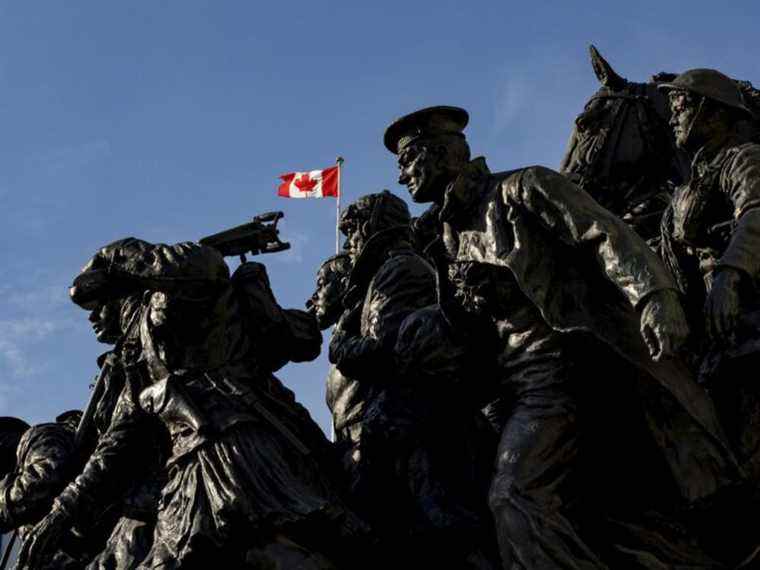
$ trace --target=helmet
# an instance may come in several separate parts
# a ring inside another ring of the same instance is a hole
[[[752,116],[754,115],[745,104],[741,93],[735,82],[727,76],[716,70],[710,69],[692,69],[679,75],[669,82],[658,85],[659,89],[679,89],[700,95],[729,107],[740,110]]]

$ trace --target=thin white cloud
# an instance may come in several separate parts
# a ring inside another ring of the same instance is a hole
[[[76,320],[72,310],[73,306],[68,299],[67,281],[56,275],[46,271],[20,271],[7,267],[3,274],[3,284],[0,288],[2,307],[0,314],[0,380],[12,388],[15,380],[25,380],[40,375],[49,369],[51,362],[46,353],[51,337],[69,333],[76,327]],[[11,399],[12,394],[6,391],[5,400]]]
[[[111,149],[109,141],[104,139],[97,139],[79,144],[74,144],[51,150],[35,157],[32,161],[37,166],[51,173],[57,173],[63,170],[76,169],[84,167],[111,154]]]
[[[495,104],[494,121],[494,125],[497,130],[502,130],[510,125],[513,120],[518,117],[521,112],[529,102],[531,92],[535,89],[536,85],[531,85],[529,81],[524,77],[513,75],[505,80],[500,87]]]
[[[596,89],[587,53],[584,48],[572,53],[564,53],[547,46],[534,53],[533,57],[509,62],[501,69],[494,107],[497,130],[504,129],[517,119],[523,117],[540,117],[548,113],[554,116],[556,109],[575,105],[574,101],[567,101],[568,91]],[[594,92],[590,90],[588,97]]]
[[[495,88],[493,92],[493,120],[484,140],[491,148],[490,157],[508,155],[514,165],[533,164],[558,165],[563,154],[565,143],[572,129],[573,120],[582,109],[585,102],[599,87],[594,78],[585,47],[573,52],[564,52],[552,46],[542,46],[527,57],[506,61],[494,78]],[[491,166],[498,170],[506,167],[493,158]]]
[[[5,366],[13,378],[22,379],[36,375],[44,369],[43,359],[34,358],[34,345],[38,343],[64,327],[62,323],[39,318],[24,317],[26,318],[0,320],[0,360]]]
[[[26,291],[16,291],[12,292],[7,289],[3,291],[5,301],[10,305],[22,311],[32,313],[64,306],[68,303],[68,288],[57,285],[49,285]]]

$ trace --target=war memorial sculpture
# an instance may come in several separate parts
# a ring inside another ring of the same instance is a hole
[[[344,249],[323,262],[305,310],[281,307],[262,263],[245,256],[283,251],[275,212],[199,241],[165,245],[129,237],[100,247],[72,280],[70,299],[87,312],[98,340],[110,348],[96,360],[100,370],[90,401],[48,423],[30,426],[18,418],[0,418],[0,530],[14,536],[0,558],[0,569],[163,569],[344,570],[348,569],[583,570],[760,568],[760,535],[754,522],[760,507],[760,390],[754,379],[760,339],[760,91],[710,68],[658,74],[645,84],[626,80],[592,46],[591,63],[601,85],[578,116],[561,169],[504,164],[469,155],[467,110],[446,105],[419,109],[389,123],[382,143],[397,158],[397,180],[426,211],[413,219],[405,199],[381,188],[352,202],[339,215]],[[330,360],[325,397],[334,421],[329,440],[275,373],[287,363],[314,360],[325,349]],[[234,272],[224,259],[242,257]],[[20,549],[17,561],[9,560],[14,541]],[[321,331],[333,328],[323,348]]]

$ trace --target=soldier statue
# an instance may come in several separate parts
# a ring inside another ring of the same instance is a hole
[[[393,350],[402,320],[414,311],[435,302],[435,276],[431,267],[410,248],[408,240],[410,216],[405,202],[389,192],[385,191],[361,197],[346,208],[340,217],[340,228],[347,238],[345,246],[351,261],[351,267],[341,300],[344,309],[333,332],[330,344],[330,360],[337,370],[328,389],[336,440],[346,472],[352,500],[376,529],[386,527],[386,533],[396,529],[399,525],[384,525],[380,517],[389,510],[378,507],[376,500],[384,501],[389,492],[380,497],[371,482],[376,473],[368,464],[372,459],[372,450],[366,441],[366,409],[394,375]]]
[[[441,373],[457,356],[449,356],[445,325],[436,306],[436,277],[433,267],[410,246],[410,213],[404,201],[387,191],[362,197],[348,207],[341,218],[341,228],[347,236],[347,249],[353,261],[344,302],[346,309],[336,326],[330,345],[330,358],[352,389],[353,410],[359,410],[347,431],[342,409],[333,408],[338,443],[347,438],[351,443],[343,464],[348,464],[351,496],[360,513],[371,523],[390,564],[402,564],[406,567],[450,567],[488,570],[494,568],[495,544],[486,498],[486,487],[493,451],[477,429],[491,430],[482,417],[479,425],[472,419],[479,413],[474,405],[466,406],[467,392],[457,391],[456,374],[451,379]]]
[[[315,291],[306,304],[308,310],[313,313],[321,330],[324,330],[334,325],[341,316],[343,307],[342,298],[345,293],[351,268],[351,259],[347,253],[342,253],[330,257],[322,263],[318,271]]]
[[[345,485],[350,485],[350,481],[354,479],[354,471],[359,459],[359,438],[366,397],[360,383],[345,376],[336,365],[331,363],[327,375],[325,400],[332,417],[332,431],[335,450],[346,478]],[[312,296],[307,302],[307,307],[315,316],[322,331],[337,323],[344,310],[343,300],[347,287],[352,265],[350,256],[345,252],[326,259],[318,270],[316,287]]]
[[[462,108],[432,106],[395,121],[385,132],[385,146],[398,157],[399,179],[415,202],[434,204],[425,226],[434,228],[442,242],[451,281],[468,311],[487,317],[500,340],[496,355],[502,430],[490,495],[504,568],[606,568],[596,549],[580,534],[573,508],[581,496],[578,467],[583,453],[585,409],[579,403],[580,390],[614,385],[622,391],[627,370],[637,384],[634,393],[643,394],[648,429],[652,431],[683,500],[693,502],[710,496],[739,477],[735,461],[721,433],[710,401],[673,356],[689,331],[673,279],[640,237],[560,174],[539,166],[492,174],[481,157],[473,160],[463,132],[469,116]],[[594,368],[578,366],[593,353]],[[595,400],[595,408],[609,408],[615,404]],[[613,465],[600,460],[599,472]],[[616,497],[624,496],[629,490],[618,487]],[[612,440],[609,453],[620,443]]]
[[[747,123],[752,117],[734,81],[716,70],[695,69],[685,72],[661,87],[668,90],[673,117],[671,121],[677,145],[693,157],[690,183],[678,188],[671,205],[671,218],[664,228],[669,249],[665,253],[694,307],[704,308],[693,321],[695,336],[709,339],[700,355],[702,380],[708,383],[717,378],[714,387],[721,393],[731,384],[730,390],[748,391],[738,398],[747,405],[758,406],[760,393],[751,394],[754,383],[739,372],[758,356],[757,342],[760,337],[760,300],[755,283],[760,273],[760,144],[754,141]],[[754,413],[731,414],[740,424],[730,430],[741,443],[743,455],[753,473],[760,476],[760,410]],[[690,268],[698,270],[696,274],[688,274]]]
[[[74,283],[70,295],[78,305],[88,308],[136,294],[141,299],[134,325],[125,330],[120,359],[125,379],[109,425],[81,473],[55,500],[51,511],[34,529],[21,554],[23,568],[34,568],[56,544],[63,530],[74,522],[88,519],[101,498],[129,483],[134,453],[141,448],[145,430],[159,428],[170,444],[151,548],[138,568],[281,568],[333,569],[352,538],[362,532],[362,524],[343,506],[322,465],[327,443],[321,432],[272,372],[289,360],[309,360],[317,356],[321,340],[312,317],[298,311],[284,311],[275,301],[263,265],[251,262],[241,265],[232,277],[219,251],[189,242],[164,246],[130,238],[105,246],[90,260]]]
[[[32,427],[15,418],[2,418],[3,438],[3,479],[0,483],[0,533],[18,531],[18,538],[23,543],[33,526],[43,518],[51,508],[54,499],[67,483],[78,463],[78,458],[74,435],[82,413],[77,409],[59,415],[54,422],[38,424]],[[82,568],[87,556],[82,544],[74,535],[67,533],[64,543],[65,548],[52,552],[39,566],[40,570],[69,569]]]
[[[692,332],[689,348],[692,361],[702,383],[707,386],[716,404],[721,421],[740,461],[755,485],[760,477],[760,388],[751,372],[760,360],[760,293],[757,285],[760,274],[760,150],[754,117],[736,82],[718,71],[710,69],[691,69],[659,87],[669,95],[675,144],[691,157],[691,175],[687,184],[678,187],[663,222],[661,248],[663,256],[685,294]],[[732,540],[738,540],[747,528],[739,524],[729,533]],[[732,548],[739,554],[740,546]]]
[[[130,481],[124,490],[116,483],[111,494],[101,498],[101,513],[91,515],[88,534],[102,534],[103,529],[110,529],[110,535],[87,566],[88,570],[126,570],[137,567],[151,548],[160,492],[165,479],[161,467],[166,459],[168,443],[161,438],[160,424],[151,419],[141,431],[141,445],[130,452]],[[101,437],[107,435],[120,394],[124,388],[123,344],[130,336],[124,333],[136,327],[142,301],[140,293],[96,303],[90,306],[89,320],[98,342],[115,346],[97,358],[100,369],[85,416],[77,431],[77,436],[84,460],[94,452]]]
[[[17,474],[20,470],[17,466],[17,451],[20,441],[30,426],[23,420],[13,417],[0,417],[0,479],[2,479],[2,492],[0,492],[0,533],[4,534],[18,528],[29,521],[17,521],[16,509],[27,509],[26,505],[19,504],[15,505],[24,493],[17,493],[16,501],[11,495],[10,488],[17,484]],[[34,506],[30,510],[35,511]]]

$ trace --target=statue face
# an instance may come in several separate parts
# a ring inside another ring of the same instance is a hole
[[[669,92],[669,99],[671,114],[671,118],[669,123],[673,130],[677,148],[685,149],[693,143],[695,138],[698,138],[700,125],[694,123],[699,109],[699,104],[698,100],[687,92],[683,90],[674,89]]]
[[[325,329],[334,324],[340,316],[343,309],[341,300],[344,292],[345,284],[341,274],[336,271],[330,263],[320,269],[317,278],[316,290],[307,304],[314,314],[321,329]]]
[[[403,149],[398,155],[398,165],[400,172],[398,180],[399,184],[406,186],[413,201],[418,203],[435,202],[438,198],[442,197],[446,181],[444,180],[447,174],[442,161],[437,158],[428,146],[418,143],[412,143]]]
[[[366,241],[362,231],[362,228],[365,221],[356,208],[351,205],[348,209],[341,222],[341,230],[346,237],[343,247],[344,252],[348,254],[353,260],[357,257],[365,241]]]
[[[121,300],[113,300],[107,302],[98,304],[91,312],[89,318],[98,341],[107,344],[115,344],[119,338],[122,332],[120,326],[120,316]]]

